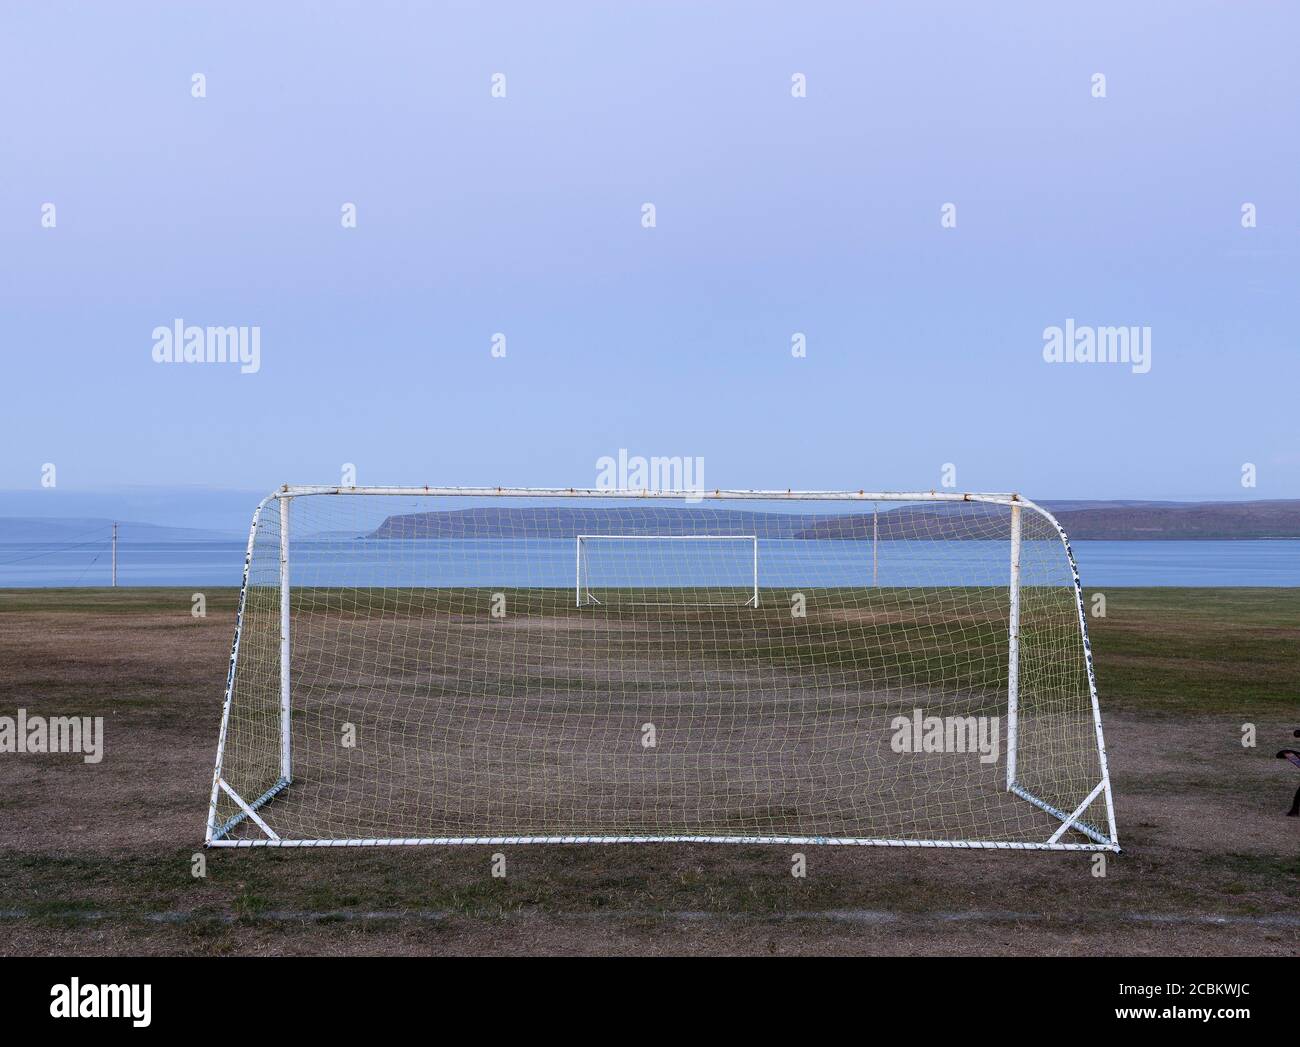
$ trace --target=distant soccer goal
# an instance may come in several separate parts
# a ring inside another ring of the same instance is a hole
[[[575,606],[608,605],[629,606],[730,607],[759,605],[759,547],[756,535],[577,535],[575,546]]]
[[[660,492],[452,488],[286,487],[267,497],[253,512],[208,809],[206,843],[225,847],[677,842],[1117,851],[1119,843],[1081,587],[1068,540],[1049,512],[1014,494],[833,492]]]

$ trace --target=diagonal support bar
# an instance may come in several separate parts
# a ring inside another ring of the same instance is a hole
[[[219,785],[244,813],[261,828],[270,840],[279,842],[280,838],[265,822],[250,805],[245,802],[223,779],[219,779]]]
[[[1103,778],[1094,788],[1076,809],[1068,817],[1057,830],[1048,840],[1048,844],[1055,844],[1062,836],[1084,812],[1103,790],[1107,780]]]

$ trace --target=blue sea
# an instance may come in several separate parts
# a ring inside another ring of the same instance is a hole
[[[447,541],[404,543],[399,561],[394,563],[392,543],[382,541],[296,543],[292,558],[295,568],[315,584],[533,585],[566,587],[575,584],[574,540],[554,540],[458,542],[454,557]],[[1081,541],[1073,544],[1084,587],[1123,586],[1300,586],[1300,540],[1238,540],[1234,541]],[[123,543],[118,547],[118,584],[124,586],[239,586],[246,552],[244,542]],[[1007,548],[1002,542],[949,542],[941,543],[881,543],[878,585],[960,584],[962,580],[988,584],[1003,577]],[[640,542],[609,555],[593,571],[593,584],[673,585],[694,577],[689,584],[746,585],[752,549],[740,543],[692,551],[697,570]],[[763,586],[870,584],[870,542],[760,540],[760,579]],[[96,587],[110,584],[110,550],[48,543],[0,543],[0,588]],[[634,578],[625,565],[640,563]]]

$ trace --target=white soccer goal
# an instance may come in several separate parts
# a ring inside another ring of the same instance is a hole
[[[758,537],[753,535],[578,535],[575,544],[575,588],[576,606],[626,605],[759,607],[759,564]]]
[[[262,501],[253,514],[208,813],[206,840],[212,846],[694,842],[1093,850],[1119,850],[1082,590],[1067,538],[1049,512],[1014,494],[714,491],[704,494],[555,489],[285,487]]]

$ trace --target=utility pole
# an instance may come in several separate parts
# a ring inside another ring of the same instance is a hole
[[[117,587],[117,542],[118,526],[116,522],[112,526],[112,587]]]

